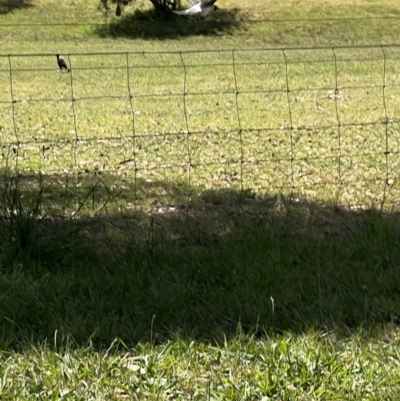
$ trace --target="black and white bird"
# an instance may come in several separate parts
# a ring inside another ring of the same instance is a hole
[[[62,57],[58,54],[56,55],[57,59],[57,63],[61,71],[64,70],[69,73],[70,70],[69,69],[66,63]]]
[[[218,0],[200,0],[199,2],[196,0],[188,0],[191,5],[193,6],[188,9],[176,11],[174,9],[173,11],[175,14],[187,16],[192,16],[199,19],[203,19],[215,10],[219,8],[213,4]]]

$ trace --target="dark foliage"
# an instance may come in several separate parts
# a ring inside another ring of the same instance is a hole
[[[121,16],[123,10],[125,6],[132,4],[136,1],[134,0],[100,0],[99,5],[99,9],[102,8],[107,11],[111,10],[110,9],[110,4],[116,5],[115,13],[118,17]],[[149,0],[153,5],[156,11],[163,13],[165,15],[169,14],[171,9],[176,9],[179,4],[179,0]]]
[[[196,20],[192,18],[183,18],[172,13],[173,12],[154,9],[143,10],[137,9],[132,13],[127,13],[107,24],[101,25],[96,28],[96,33],[101,37],[123,38],[161,39],[173,39],[182,37],[197,36],[202,35],[206,36],[231,34],[238,28],[244,29],[245,27],[239,17],[239,13],[237,8],[223,8],[215,12],[211,17],[201,21]]]
[[[0,14],[6,14],[13,11],[13,10],[23,8],[30,7],[32,2],[31,0],[0,0]]]

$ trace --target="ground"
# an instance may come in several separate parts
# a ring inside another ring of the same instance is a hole
[[[397,212],[399,203],[398,96],[400,8],[395,0],[260,1],[218,0],[221,10],[202,22],[178,18],[166,19],[153,13],[147,0],[126,8],[120,19],[97,10],[97,1],[0,0],[0,142],[2,146],[0,218],[0,399],[140,400],[179,399],[251,400],[284,399],[397,399],[399,388],[399,229]],[[58,72],[55,53],[63,54],[72,74]]]

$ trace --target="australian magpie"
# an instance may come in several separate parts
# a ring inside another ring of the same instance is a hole
[[[58,54],[56,55],[57,59],[57,63],[61,71],[62,70],[66,70],[66,72],[68,72],[70,71],[69,68],[68,68],[66,63],[62,57]]]
[[[188,0],[192,6],[191,8],[184,10],[177,11],[173,10],[174,13],[179,15],[183,15],[192,16],[199,19],[203,19],[204,18],[212,12],[218,9],[218,7],[213,4],[218,0],[200,0],[198,3],[197,0]]]

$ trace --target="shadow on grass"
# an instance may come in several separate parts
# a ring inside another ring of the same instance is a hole
[[[144,11],[136,9],[134,13],[123,15],[120,19],[114,20],[108,24],[102,25],[96,28],[95,33],[101,37],[125,38],[160,39],[171,39],[188,36],[229,34],[241,26],[237,8],[231,8],[229,9],[218,9],[208,18],[200,21],[193,18],[182,17],[171,13],[166,15],[152,9]]]
[[[0,14],[6,14],[13,11],[13,10],[18,9],[30,7],[32,6],[32,0],[0,0]]]
[[[138,181],[135,187],[126,182],[123,189],[113,191],[107,183],[119,182],[120,177],[106,176],[81,186],[71,180],[71,190],[51,176],[53,186],[46,185],[46,177],[19,177],[17,191],[15,183],[7,184],[1,194],[2,217],[0,223],[0,291],[1,295],[0,348],[5,349],[29,342],[41,342],[58,332],[60,343],[68,334],[81,346],[91,339],[96,346],[108,346],[117,336],[130,346],[139,341],[165,341],[177,335],[213,341],[236,335],[239,322],[243,333],[259,333],[288,330],[299,333],[310,328],[341,328],[352,331],[362,327],[371,328],[390,323],[398,324],[400,315],[400,285],[398,266],[400,258],[400,230],[396,214],[380,214],[374,211],[352,210],[284,196],[257,196],[232,190],[210,190],[189,194],[187,188],[175,183]],[[134,194],[144,197],[147,192],[152,201],[133,211],[130,207]],[[74,206],[82,212],[88,202],[87,212],[67,218],[65,210]],[[44,217],[43,209],[53,210]]]

